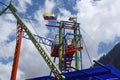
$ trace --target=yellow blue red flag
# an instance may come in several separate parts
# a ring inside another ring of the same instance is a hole
[[[44,20],[56,20],[55,14],[53,13],[45,13],[44,15],[43,13]]]

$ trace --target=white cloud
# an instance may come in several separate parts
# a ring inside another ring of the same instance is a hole
[[[4,64],[0,63],[0,72],[1,72],[0,76],[0,80],[6,80],[10,79],[11,75],[12,67],[12,63]],[[21,80],[24,76],[24,73],[19,69],[18,68],[17,80]]]
[[[39,36],[46,36],[49,31],[48,30],[46,26],[44,25],[48,23],[48,22],[43,19],[43,14],[46,13],[51,13],[56,5],[55,4],[54,0],[46,0],[44,6],[41,7],[40,5],[39,9],[34,13],[34,17],[37,21],[38,22],[33,24],[35,24],[36,27],[37,25],[36,29],[37,33],[41,35]]]
[[[49,71],[49,67],[45,64],[45,62],[41,56],[38,52],[36,48],[34,47],[33,43],[29,40],[23,39],[23,42],[21,52],[20,60],[19,64],[19,68],[23,71],[24,71],[25,77],[23,79],[33,78],[34,77],[38,77],[42,75],[49,75],[50,69]]]
[[[38,35],[43,36],[47,35],[48,31],[49,32],[46,26],[44,25],[48,23],[46,22],[45,22],[43,18],[44,11],[45,10],[40,8],[39,10],[35,12],[34,16],[37,21],[38,22],[34,23],[34,25],[36,29],[35,29]]]
[[[0,49],[1,47],[0,53],[0,57],[4,58],[6,61],[7,58],[12,56],[13,58],[15,47],[15,42],[16,42],[14,38],[15,38],[16,34],[16,21],[12,14],[6,14],[8,15],[4,15],[0,16],[0,26],[1,24],[0,30],[1,34],[0,35],[1,36],[0,39]],[[8,61],[10,63],[4,64],[0,63],[0,79],[2,80],[6,80],[10,79],[11,73],[12,63]],[[22,71],[18,69],[18,75],[17,80],[22,80],[20,78],[24,75]],[[11,38],[13,38],[13,41],[11,41]]]
[[[44,74],[49,75],[50,70],[49,69],[45,63],[42,57],[38,53],[38,52],[31,41],[29,40],[23,39],[22,47],[21,52],[20,60],[18,70],[17,76],[17,80],[25,79],[37,76],[42,75]],[[16,35],[16,22],[15,17],[14,19],[12,15],[3,15],[2,17],[1,15],[0,22],[1,26],[0,30],[1,32],[0,36],[2,36],[0,40],[0,49],[1,47],[0,53],[0,57],[7,58],[10,56],[12,56],[13,57],[15,49],[15,47],[16,43],[15,45],[16,40],[14,40],[8,43],[9,42],[5,42],[10,40],[10,37],[9,37],[11,34],[14,39]],[[6,68],[8,67],[9,63],[7,65],[3,64],[0,65],[1,69],[0,67],[0,72],[3,71],[0,75],[1,75],[0,79],[8,80],[10,78],[11,74],[11,68],[12,64],[10,65],[10,69]],[[30,23],[24,21],[25,23],[29,28],[32,32],[32,33],[36,33],[35,32],[33,28]],[[45,31],[43,27],[43,30],[39,32],[40,33],[42,34],[43,33],[42,31]],[[46,70],[48,72],[41,72],[42,70]],[[35,25],[34,21],[32,24]],[[4,76],[8,76],[9,77],[4,77]],[[45,32],[43,35],[46,34]],[[4,68],[2,67],[5,66]]]
[[[92,6],[90,2],[90,0],[77,0],[77,4],[73,7],[78,11],[77,15],[72,14],[71,12],[63,7],[59,7],[60,14],[58,14],[58,20],[68,20],[69,17],[73,16],[77,16],[78,18],[78,22],[82,23],[81,24],[81,28],[84,29],[85,32],[81,31],[83,35],[83,37],[85,41],[89,52],[93,60],[94,59],[98,59],[101,55],[98,55],[97,52],[99,43],[102,42],[109,43],[109,42],[114,40],[114,38],[120,35],[120,31],[119,27],[120,23],[119,24],[120,19],[120,15],[119,17],[120,12],[119,7],[120,0],[114,0],[116,1],[110,0],[103,0],[96,5],[97,6]],[[38,52],[34,46],[30,41],[23,39],[23,41],[20,58],[19,69],[18,75],[18,79],[24,79],[28,78],[41,76],[44,75],[48,75],[48,74],[50,71],[43,59],[38,53]],[[15,48],[15,40],[14,40],[8,44],[5,42],[10,40],[9,36],[15,36],[16,30],[16,23],[15,17],[14,19],[12,15],[4,15],[0,17],[0,33],[1,31],[0,38],[0,48],[1,48],[0,52],[0,56],[4,57],[5,53],[7,57],[12,56],[13,56]],[[46,0],[44,6],[40,6],[38,10],[34,13],[34,18],[38,21],[36,22],[32,21],[33,28],[30,23],[26,22],[25,23],[33,33],[37,33],[33,30],[35,29],[40,36],[46,36],[49,32],[49,31],[46,26],[43,25],[48,22],[44,22],[42,14],[46,12],[52,12],[58,3],[55,3],[54,0]],[[0,63],[0,73],[0,78],[4,78],[2,79],[7,80],[9,79],[6,77],[4,77],[5,75],[9,77],[10,77],[10,69],[8,68],[8,64],[6,65]],[[33,5],[31,0],[21,0],[19,1],[22,6],[23,6],[24,10],[24,12],[26,12],[27,6],[27,4]],[[87,55],[86,56],[85,51],[84,49],[83,54],[86,57],[83,57],[84,61],[84,67],[90,67],[85,63],[89,63]],[[11,69],[11,64],[10,67]]]
[[[1,34],[0,35],[1,36],[0,39],[0,48],[3,50],[0,50],[0,54],[1,52],[0,56],[3,57],[6,53],[7,55],[6,56],[8,57],[12,55],[13,54],[9,54],[13,51],[10,49],[14,49],[14,46],[12,46],[16,43],[14,41],[9,43],[6,43],[10,41],[10,36],[16,37],[15,36],[16,34],[15,33],[16,29],[15,31],[16,27],[15,29],[16,24],[15,26],[15,21],[12,15],[3,15],[2,17],[1,15],[0,22],[0,26],[1,24],[0,30]],[[10,52],[7,51],[8,49],[9,51]],[[11,19],[12,17],[12,21]]]
[[[47,75],[49,75],[50,71],[49,67],[47,65],[41,56],[38,52],[37,50],[31,42],[32,41],[25,40],[24,38],[23,45],[21,55],[20,64],[20,68],[23,72],[24,70],[25,76],[23,79],[37,77]],[[34,17],[37,21],[36,22],[32,22],[33,25],[35,30],[36,31],[38,35],[45,37],[48,33],[49,31],[45,25],[47,22],[46,20],[45,22],[42,15],[45,13],[47,13],[52,12],[53,8],[54,8],[55,4],[53,0],[46,0],[45,3],[46,4],[42,7],[40,6],[38,10],[34,13]],[[51,5],[48,5],[49,4]],[[47,50],[46,51],[47,53]]]
[[[80,1],[75,2],[77,3],[75,9],[79,10],[78,11],[77,18],[78,16],[78,22],[82,23],[81,24],[81,28],[84,29],[85,32],[84,33],[81,29],[81,31],[83,34],[83,38],[85,39],[88,49],[88,50],[92,57],[92,59],[94,59],[100,55],[97,52],[99,43],[102,42],[109,43],[109,42],[114,40],[116,36],[117,38],[120,34],[119,32],[120,30],[118,26],[120,25],[119,23],[120,19],[119,14],[120,12],[119,7],[120,7],[118,3],[120,2],[119,0],[114,1],[112,0],[101,0],[101,2],[99,2],[96,6],[92,6],[89,0],[82,0]],[[88,66],[87,64],[86,66]]]
[[[45,3],[45,12],[48,13],[52,12],[55,6],[55,4],[54,0],[46,0]]]
[[[6,80],[10,79],[10,78],[11,70],[10,72],[11,68],[10,64],[6,65],[0,63],[0,73],[1,71],[0,78],[2,80]]]
[[[18,12],[25,13],[28,7],[27,8],[27,4],[32,5],[32,0],[18,0],[18,4],[16,5],[17,7]]]
[[[69,17],[73,16],[70,11],[65,9],[66,8],[59,8],[60,13],[57,18],[59,21],[62,20],[68,20],[69,18]]]

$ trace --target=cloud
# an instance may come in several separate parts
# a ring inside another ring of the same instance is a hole
[[[23,43],[21,51],[20,62],[19,67],[23,72],[24,70],[25,77],[23,79],[31,78],[36,77],[38,77],[44,75],[49,75],[50,71],[49,67],[47,65],[41,56],[38,52],[37,50],[31,42],[32,41],[28,40],[23,39]],[[38,10],[34,13],[34,17],[36,21],[31,21],[31,23],[25,22],[29,27],[29,28],[32,32],[33,33],[37,34],[44,37],[48,34],[49,31],[45,25],[45,23],[48,23],[46,22],[45,22],[42,15],[44,15],[42,14],[48,12],[52,12],[52,11],[55,5],[53,1],[54,0],[46,0],[45,3],[45,5],[44,6],[40,6]],[[45,47],[46,53],[47,51]],[[47,4],[49,3],[50,5]],[[42,46],[44,47],[43,44]],[[45,69],[45,73],[44,71]]]
[[[0,75],[0,79],[3,80],[3,79],[6,80],[10,79],[10,76],[9,75],[11,74],[11,70],[10,72],[11,68],[10,64],[6,65],[4,65],[0,63],[0,72],[3,74]]]
[[[0,72],[1,72],[0,76],[0,80],[6,80],[10,79],[11,75],[12,67],[12,63],[10,62],[7,64],[6,65],[1,63],[0,61]],[[24,76],[24,74],[18,67],[17,80],[21,80]]]
[[[45,3],[45,12],[48,13],[52,12],[55,7],[55,3],[54,0],[46,0]]]
[[[26,11],[28,7],[26,6],[31,5],[32,5],[32,1],[30,0],[19,0],[21,1],[18,0],[16,7],[17,7],[18,12],[25,13],[26,13]]]
[[[36,26],[36,30],[39,35],[40,33],[40,36],[46,36],[49,32],[48,28],[44,25],[48,23],[48,22],[43,19],[43,14],[46,13],[51,13],[54,9],[55,5],[56,7],[54,0],[45,0],[44,6],[40,6],[38,10],[34,13],[34,18],[36,19],[37,23],[36,25],[36,22],[34,26]],[[41,31],[42,29],[42,33]],[[49,4],[49,5],[48,6],[48,4]]]
[[[38,53],[38,52],[31,41],[29,40],[23,39],[23,41],[21,51],[21,55],[19,61],[20,61],[19,64],[17,76],[17,80],[25,79],[37,76],[42,75],[44,74],[49,75],[50,70],[49,69],[45,63],[42,57]],[[5,58],[3,59],[10,57],[8,56],[12,56],[13,57],[14,55],[16,39],[15,40],[16,32],[16,21],[14,17],[12,16],[14,15],[3,15],[2,17],[1,15],[0,22],[1,26],[0,30],[1,32],[0,36],[2,36],[0,40],[0,49],[1,47],[0,53],[0,57]],[[0,72],[2,71],[0,78],[6,80],[8,80],[9,79],[11,75],[11,71],[12,63],[10,63],[9,62],[5,65],[6,64],[0,64]],[[35,32],[33,28],[33,26],[31,26],[31,24],[25,21],[24,21],[25,23],[29,28],[32,32],[32,33],[36,33]],[[42,70],[46,70],[48,72],[41,72]],[[42,34],[44,30],[44,27],[43,30],[38,33],[41,33]],[[8,65],[10,64],[10,69],[8,69],[8,68],[7,64]],[[33,25],[37,24],[33,22],[32,22]],[[39,71],[41,73],[38,73],[38,69]],[[42,37],[44,35],[43,33]],[[12,38],[14,39],[12,40],[11,38]],[[46,34],[45,31],[44,33]],[[46,27],[45,29],[47,29]],[[12,36],[10,37],[8,36]],[[8,77],[5,77],[6,76]]]
[[[120,33],[117,33],[120,31],[119,27],[116,27],[120,25],[119,24],[120,19],[119,21],[120,18],[118,14],[120,13],[119,7],[118,3],[120,2],[119,0],[114,1],[110,0],[101,0],[101,2],[99,2],[96,6],[92,6],[89,0],[83,0],[75,2],[77,3],[75,9],[79,10],[78,11],[77,15],[78,19],[78,22],[82,23],[81,24],[81,28],[85,30],[83,31],[81,30],[82,33],[87,45],[89,53],[91,54],[92,59],[97,59],[95,58],[101,56],[97,53],[98,51],[97,52],[98,49],[98,45],[101,43],[99,42],[109,43],[109,42],[114,40],[114,39],[120,35]],[[86,66],[88,66],[87,64]]]
[[[1,34],[0,35],[1,36],[0,39],[0,46],[2,50],[0,50],[0,54],[1,52],[0,56],[2,57],[6,54],[8,54],[8,56],[9,56],[13,55],[9,53],[13,52],[10,50],[15,48],[14,47],[13,48],[11,44],[15,45],[13,44],[15,44],[14,41],[9,40],[14,37],[15,37],[16,34],[15,33],[16,29],[15,31],[16,28],[15,27],[16,25],[15,24],[14,17],[11,15],[3,15],[2,17],[1,15],[0,22],[0,26],[1,24],[0,30]],[[9,52],[7,50],[8,48]],[[8,43],[9,42],[11,43]]]
[[[36,48],[34,46],[32,42],[31,44],[31,41],[23,39],[23,45],[21,53],[20,65],[19,69],[20,68],[23,72],[24,70],[25,76],[23,79],[31,78],[36,77],[47,75],[49,75],[50,71],[50,70],[46,63],[38,52]],[[32,25],[33,25],[31,29],[30,30],[33,28],[34,28],[33,31],[39,35],[45,37],[49,32],[49,31],[45,25],[48,22],[45,22],[42,15],[47,12],[47,13],[52,12],[53,8],[54,8],[55,4],[53,0],[46,0],[44,6],[40,6],[38,10],[34,13],[34,17],[36,21],[32,21]],[[42,45],[46,52],[49,52],[45,49],[47,48],[44,48],[44,45]],[[49,4],[51,5],[48,5]]]
[[[39,5],[39,9],[34,13],[34,17],[36,21],[31,21],[31,23],[25,21],[25,23],[29,28],[32,32],[32,33],[36,33],[36,32],[41,36],[45,36],[49,35],[50,32],[54,32],[54,29],[53,31],[49,31],[49,29],[45,26],[44,25],[49,22],[44,22],[42,14],[47,12],[51,12],[55,10],[57,8],[59,9],[58,16],[58,20],[68,20],[69,17],[73,16],[77,16],[78,18],[78,22],[82,23],[81,24],[80,27],[82,28],[81,31],[84,39],[86,43],[87,48],[93,60],[94,59],[98,59],[101,55],[98,54],[98,47],[101,41],[102,42],[109,43],[109,42],[114,40],[117,36],[118,38],[120,34],[119,24],[120,18],[119,13],[120,15],[120,9],[119,11],[120,4],[119,6],[120,1],[118,0],[112,1],[114,0],[102,0],[94,6],[90,2],[90,0],[76,0],[76,4],[73,6],[75,10],[77,10],[78,13],[74,14],[72,14],[71,10],[68,10],[62,6],[56,6],[56,4],[58,5],[57,0],[56,2],[53,0],[46,0],[43,7]],[[46,75],[49,75],[50,70],[47,65],[44,61],[42,57],[38,54],[38,52],[34,46],[31,41],[24,39],[23,40],[21,51],[19,66],[18,70],[19,70],[18,74],[18,78],[21,79],[23,79],[35,77]],[[15,41],[17,40],[13,39],[11,42],[11,36],[15,38],[16,30],[16,20],[11,14],[9,15],[2,15],[0,18],[0,33],[1,31],[0,38],[0,49],[1,47],[0,53],[0,57],[5,57],[13,56],[15,48]],[[10,71],[11,69],[8,69],[8,65],[10,64],[10,68],[11,68],[12,63],[8,63],[7,65],[0,63],[0,72],[3,72],[0,74],[0,78],[4,79],[5,80],[9,80],[7,79],[6,79],[5,75],[9,77],[10,77]],[[24,12],[25,13],[28,7],[27,8],[27,4],[31,5],[33,4],[31,0],[20,0],[19,2],[23,7],[24,9],[25,10],[21,11],[19,7],[19,12]],[[86,68],[90,66],[90,64],[85,64],[88,63],[89,63],[88,57],[85,51],[85,47],[83,53],[84,68]]]
[[[0,58],[5,59],[7,62],[7,64],[2,64],[4,63],[0,62],[0,79],[2,80],[6,80],[10,79],[12,67],[12,62],[7,60],[8,58],[12,56],[13,58],[15,48],[15,44],[16,40],[15,42],[16,30],[16,21],[12,14],[8,14],[0,16],[0,26],[1,24],[0,29],[0,33],[1,31],[0,37],[1,35],[0,40],[0,49],[1,47],[0,54]],[[24,75],[22,71],[19,69],[18,70],[18,75],[17,80],[21,80],[22,76]]]
[[[38,35],[43,36],[47,35],[48,31],[47,27],[44,25],[48,22],[45,22],[43,18],[44,10],[45,9],[41,9],[41,8],[35,12],[34,16],[37,21],[36,20],[36,24],[34,24],[35,28],[36,31]],[[42,30],[42,31],[41,32],[41,30]]]
[[[25,77],[22,79],[26,79],[35,77],[39,77],[41,75],[49,75],[50,72],[49,68],[45,63],[45,62],[41,56],[38,52],[34,45],[33,44],[30,40],[23,39],[23,42],[21,52],[20,60],[19,64],[19,68],[23,71],[24,71]]]
[[[59,14],[57,19],[60,21],[61,20],[68,20],[70,16],[71,17],[72,16],[71,12],[68,10],[64,8],[59,8],[60,14]]]

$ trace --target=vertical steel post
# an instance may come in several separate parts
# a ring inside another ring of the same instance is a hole
[[[80,62],[79,57],[80,55],[78,51],[76,52],[75,53],[75,67],[76,69],[80,69]],[[79,46],[79,42],[78,38],[79,40],[78,36],[74,36],[75,46],[79,47],[77,46]],[[76,29],[75,27],[74,32],[74,34],[78,34],[78,29],[77,31],[78,25],[79,24],[75,24]],[[76,22],[75,21],[75,23],[76,23]]]
[[[63,30],[63,37],[64,35],[63,42],[63,51],[64,49],[63,54],[63,59],[64,57],[63,66],[64,64],[63,69],[65,73],[66,69],[66,41],[65,32],[64,21],[62,26],[64,27]]]
[[[16,80],[17,74],[18,65],[19,61],[20,52],[22,40],[22,36],[23,30],[20,24],[17,22],[17,28],[16,41],[16,47],[14,55],[13,67],[12,68],[11,79],[9,80]]]
[[[83,69],[83,65],[82,56],[82,51],[80,51],[80,68]],[[79,42],[81,48],[82,46],[82,37],[79,37]],[[78,25],[78,34],[81,35],[80,28],[80,22]]]
[[[62,43],[63,39],[61,38],[63,38],[62,31],[62,27],[63,23],[64,22],[60,21],[59,34],[59,68],[61,72],[62,70],[62,51],[63,51],[62,47]]]

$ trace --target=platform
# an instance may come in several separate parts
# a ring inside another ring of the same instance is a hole
[[[46,76],[42,77],[40,77],[28,79],[25,80],[55,80],[55,78],[51,76]]]
[[[73,55],[76,51],[80,51],[84,48],[82,47],[76,47],[71,45],[67,45],[66,48],[66,58],[73,57]],[[58,55],[59,51],[58,53],[59,49],[59,46],[58,45],[54,47],[52,53],[51,52],[51,57],[59,57],[59,53]],[[63,47],[63,51],[64,53],[64,49]]]
[[[109,65],[108,65],[104,67],[101,66],[87,69],[75,71],[66,73],[62,73],[61,75],[63,75],[67,78],[64,80],[120,80],[120,71],[119,71],[113,67]],[[29,80],[55,80],[55,78],[54,77],[46,76],[47,77],[42,77],[30,79],[26,79]]]
[[[67,79],[68,80],[120,80],[120,71],[119,71],[113,67],[109,65],[108,65],[104,67],[101,66],[93,68],[81,70],[67,73],[63,73],[62,75],[64,75]]]

